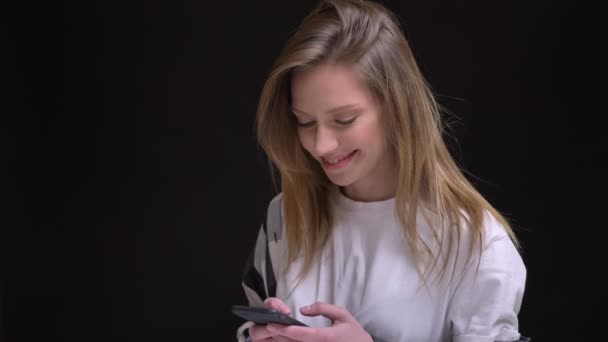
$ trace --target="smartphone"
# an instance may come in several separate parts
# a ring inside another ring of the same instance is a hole
[[[232,305],[232,311],[235,315],[259,325],[265,325],[269,323],[276,323],[286,325],[290,325],[307,326],[307,325],[287,315],[275,310],[262,307],[255,307],[240,305]]]

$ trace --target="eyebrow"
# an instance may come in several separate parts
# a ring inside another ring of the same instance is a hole
[[[343,105],[335,107],[326,112],[328,113],[326,114],[334,114],[351,110],[359,109],[362,107],[356,104],[346,104],[348,105]],[[309,115],[309,114],[303,111],[296,108],[292,107],[292,112],[297,113],[306,114],[304,115]]]

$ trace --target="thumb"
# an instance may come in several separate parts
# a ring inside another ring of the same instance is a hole
[[[268,297],[264,302],[264,307],[275,310],[288,315],[291,314],[291,310],[288,305],[278,298],[274,297]]]
[[[303,315],[308,316],[317,316],[321,315],[333,321],[333,322],[340,321],[344,322],[352,319],[352,315],[346,309],[332,304],[320,302],[317,302],[311,305],[303,307],[300,310]]]

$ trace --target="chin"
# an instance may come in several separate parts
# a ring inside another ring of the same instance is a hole
[[[346,177],[329,177],[328,175],[328,179],[334,184],[341,187],[346,187],[351,185],[355,182],[350,178]]]

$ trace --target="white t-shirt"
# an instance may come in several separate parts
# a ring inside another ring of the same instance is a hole
[[[478,268],[479,252],[468,258],[468,231],[464,231],[459,245],[460,255],[457,261],[449,260],[445,277],[433,283],[432,277],[427,287],[421,286],[420,277],[395,215],[395,199],[376,202],[356,202],[335,191],[332,195],[334,225],[331,237],[310,271],[299,283],[294,282],[303,260],[298,258],[288,272],[284,272],[287,250],[282,221],[281,194],[274,198],[269,205],[267,221],[261,228],[248,272],[244,274],[243,286],[250,305],[261,306],[264,298],[271,296],[279,297],[290,307],[295,318],[311,326],[327,327],[332,323],[323,316],[313,317],[303,316],[298,309],[318,301],[330,303],[346,308],[366,331],[378,339],[391,342],[440,341],[475,342],[518,341],[520,337],[517,317],[524,293],[526,270],[521,257],[501,225],[487,214],[481,261]],[[417,227],[424,241],[436,251],[440,248],[432,243],[432,231],[419,214]],[[240,340],[247,323],[236,333]]]

